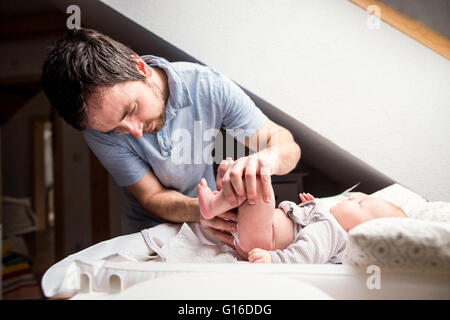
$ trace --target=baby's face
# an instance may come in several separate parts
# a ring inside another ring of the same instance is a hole
[[[330,209],[330,211],[343,228],[348,232],[349,231],[356,226],[362,223],[376,218],[387,217],[398,217],[403,216],[400,210],[388,202],[382,199],[365,196],[359,194],[350,196],[348,199],[342,201]]]

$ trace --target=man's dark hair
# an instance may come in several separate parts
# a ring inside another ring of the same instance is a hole
[[[90,94],[102,87],[111,87],[119,83],[132,80],[144,80],[145,76],[139,72],[135,58],[137,54],[126,46],[94,30],[84,28],[82,29],[68,31],[62,39],[58,40],[45,61],[43,66],[42,83],[44,92],[61,117],[68,123],[78,130],[84,130],[86,126],[86,102]]]

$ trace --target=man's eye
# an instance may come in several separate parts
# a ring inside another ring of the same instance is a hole
[[[133,104],[133,107],[127,112],[126,117],[128,117],[132,115],[136,112],[137,108],[137,105],[135,104]]]
[[[129,114],[131,115],[135,113],[136,113],[137,109],[137,105],[136,102],[133,106],[133,107]]]

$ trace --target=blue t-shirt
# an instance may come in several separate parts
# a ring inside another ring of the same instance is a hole
[[[166,107],[166,121],[162,130],[156,134],[145,134],[138,140],[130,134],[111,133],[107,134],[91,129],[84,130],[83,134],[88,145],[120,187],[132,185],[142,179],[150,169],[165,188],[172,189],[191,197],[197,197],[197,186],[203,176],[206,179],[210,188],[215,190],[215,180],[213,168],[213,159],[210,155],[215,137],[221,128],[240,140],[254,134],[268,119],[246,94],[231,80],[209,67],[187,62],[169,62],[163,58],[149,55],[141,57],[150,66],[164,69],[168,77],[169,97]],[[122,219],[122,233],[133,233],[156,225],[164,221],[143,209],[134,197],[122,187],[125,197]]]

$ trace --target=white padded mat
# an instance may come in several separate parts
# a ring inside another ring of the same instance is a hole
[[[255,277],[278,277],[278,288],[284,281],[291,281],[293,285],[314,287],[310,295],[299,296],[293,293],[289,296],[298,299],[317,299],[321,298],[344,299],[450,299],[450,270],[389,269],[385,268],[380,269],[375,287],[372,272],[365,267],[325,264],[321,265],[253,264],[239,260],[235,252],[229,248],[216,242],[204,234],[199,224],[163,224],[137,233],[119,237],[102,242],[67,257],[47,270],[42,280],[42,286],[45,296],[53,298],[95,299],[140,299],[172,299],[181,298],[184,292],[191,291],[191,299],[204,297],[202,281],[195,285],[194,279],[202,279],[213,288],[219,288],[210,292],[210,299],[219,299],[225,291],[220,289],[225,281],[229,285],[245,287],[257,287]],[[391,197],[391,201],[403,207],[410,214],[426,203],[424,199],[399,185],[394,185],[380,191],[380,196]],[[254,293],[241,289],[239,297],[253,300]],[[277,281],[272,281],[272,296],[276,291]],[[278,290],[281,296],[291,291]],[[167,290],[151,290],[166,286]],[[154,293],[142,295],[146,291]],[[223,279],[235,279],[227,282]]]

